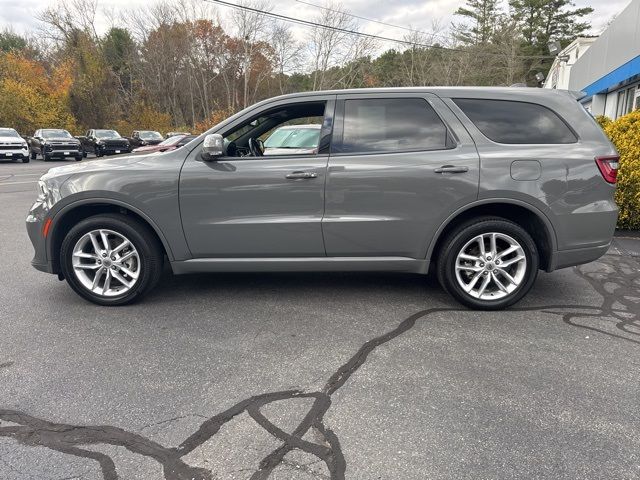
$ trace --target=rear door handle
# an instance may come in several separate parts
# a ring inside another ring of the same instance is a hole
[[[287,174],[285,177],[287,179],[313,179],[318,177],[318,174],[314,172],[309,172],[298,171]]]
[[[468,172],[469,168],[465,166],[444,165],[444,166],[435,169],[434,172],[437,173],[463,173]]]

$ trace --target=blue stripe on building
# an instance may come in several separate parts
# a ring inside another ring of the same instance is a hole
[[[640,55],[639,55],[586,87],[582,89],[589,97],[599,93],[605,93],[609,91],[625,84],[630,83],[640,78]]]

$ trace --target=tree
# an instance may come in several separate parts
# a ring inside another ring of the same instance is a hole
[[[302,49],[300,44],[295,39],[288,24],[276,22],[271,33],[271,43],[274,53],[274,65],[277,77],[279,89],[281,94],[285,93],[286,89],[286,78],[288,74],[302,66]]]
[[[581,21],[583,17],[593,12],[592,7],[574,8],[574,3],[570,0],[508,0],[511,11],[511,16],[518,24],[524,40],[523,52],[529,55],[548,55],[548,44],[550,40],[559,40],[563,47],[567,45],[578,36],[584,34],[591,26],[589,22]]]
[[[50,127],[64,128],[73,131],[77,128],[72,112],[69,107],[69,97],[71,82],[66,73],[71,66],[67,63],[60,63],[49,76],[40,63],[20,56],[14,53],[0,54],[0,125],[11,126],[24,135],[33,133],[37,128]]]
[[[466,6],[458,8],[454,14],[462,17],[466,20],[470,21],[471,25],[462,24],[454,26],[457,36],[463,43],[472,45],[485,44],[490,41],[501,17],[497,0],[466,0]]]
[[[5,30],[2,32],[0,32],[0,52],[17,52],[23,50],[27,48],[27,40],[19,35],[16,34],[10,30]]]
[[[135,63],[137,54],[137,47],[129,31],[125,29],[114,27],[110,29],[102,40],[102,52],[105,61],[117,79],[118,87],[124,98],[128,101],[133,95],[133,64]]]

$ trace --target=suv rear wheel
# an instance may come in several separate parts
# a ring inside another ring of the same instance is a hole
[[[493,310],[503,309],[518,302],[532,287],[536,279],[539,265],[539,258],[535,243],[529,234],[520,226],[510,221],[499,218],[483,217],[460,225],[446,239],[438,259],[438,278],[443,288],[461,303],[474,309]]]
[[[163,251],[154,234],[144,225],[123,215],[113,214],[105,214],[88,218],[80,222],[69,231],[61,246],[61,266],[64,277],[72,288],[80,295],[92,302],[101,305],[122,305],[130,303],[140,298],[155,286],[161,277],[163,261]]]

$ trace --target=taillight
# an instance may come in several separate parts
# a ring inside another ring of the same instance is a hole
[[[618,167],[619,163],[619,156],[601,156],[595,158],[596,163],[603,177],[608,183],[612,184],[616,183]]]

